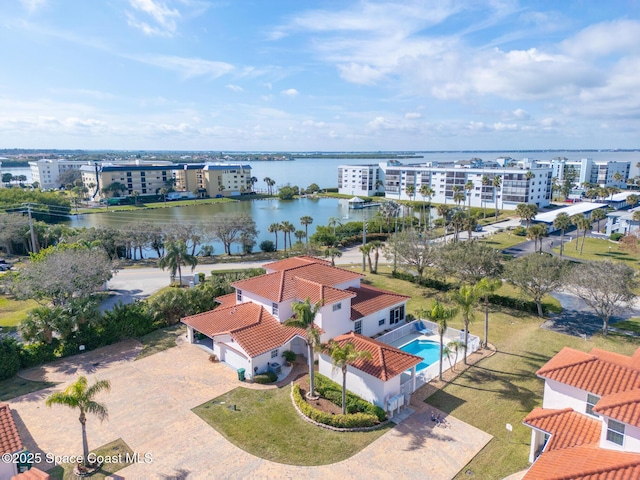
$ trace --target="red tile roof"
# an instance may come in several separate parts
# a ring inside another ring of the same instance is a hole
[[[23,445],[13,418],[9,404],[5,403],[0,403],[0,454],[9,453],[13,453],[22,450]]]
[[[536,408],[522,421],[527,425],[531,426],[553,435],[546,446],[546,451],[557,449],[562,449],[582,445],[595,444],[599,443],[601,432],[601,421],[583,414],[575,412],[570,408],[558,410],[552,409]]]
[[[543,378],[557,381],[600,396],[640,388],[640,365],[633,362],[633,358],[593,348],[589,354],[565,347],[538,371],[537,375]]]
[[[302,266],[308,265],[314,263],[330,266],[332,263],[326,260],[315,257],[309,256],[297,256],[270,263],[263,265],[263,268],[270,270],[279,271],[297,267]]]
[[[640,427],[640,389],[630,391],[614,393],[603,397],[599,400],[593,410],[597,413],[617,420],[624,423],[638,427]]]
[[[409,299],[411,297],[380,289],[367,285],[362,285],[358,288],[351,287],[346,290],[354,293],[356,296],[351,302],[351,320],[356,320]]]
[[[210,337],[224,334],[228,334],[252,357],[280,347],[297,335],[307,337],[304,329],[289,327],[283,325],[260,305],[248,302],[240,304],[224,307],[188,317],[182,318],[181,322]]]
[[[389,380],[421,362],[422,358],[405,352],[389,345],[367,337],[351,332],[349,333],[335,337],[333,340],[341,345],[351,342],[358,351],[368,351],[371,355],[372,359],[359,359],[351,365],[355,368],[384,381]]]
[[[50,479],[50,475],[34,467],[27,471],[11,477],[11,480],[46,480]]]
[[[220,303],[221,308],[222,307],[226,307],[234,305],[237,303],[236,298],[236,293],[232,293],[230,294],[225,295],[215,298],[216,302]]]
[[[309,298],[311,303],[314,304],[320,302],[324,305],[333,304],[345,299],[354,297],[357,295],[351,291],[338,289],[305,279],[296,277],[294,280],[295,288],[295,298],[300,299],[304,299]]]

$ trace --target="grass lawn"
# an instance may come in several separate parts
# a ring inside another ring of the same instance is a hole
[[[26,380],[15,375],[14,377],[0,382],[0,401],[6,401],[30,393],[57,385],[57,383],[51,382],[43,382]]]
[[[143,345],[143,349],[138,355],[135,360],[141,359],[159,352],[176,346],[176,338],[186,332],[186,325],[181,324],[168,327],[165,327],[154,331],[140,338]]]
[[[213,198],[192,200],[186,200],[162,202],[155,202],[145,203],[139,202],[138,205],[116,205],[108,207],[108,211],[126,211],[150,209],[165,208],[193,205],[197,205],[221,203],[226,203],[236,201],[235,199],[224,197],[222,198]],[[83,214],[92,213],[103,213],[107,211],[107,207],[101,207],[97,208],[80,208],[78,211]],[[72,213],[76,213],[75,208],[72,208]],[[258,196],[251,196],[250,199],[254,199]]]
[[[91,451],[99,457],[110,457],[108,459],[123,460],[110,463],[105,462],[99,470],[93,474],[81,477],[96,480],[101,480],[132,464],[132,462],[127,462],[127,454],[131,458],[133,451],[121,438],[115,441]],[[73,472],[74,464],[62,464],[53,468],[47,472],[53,480],[74,480],[78,478]],[[72,455],[71,452],[66,455]],[[113,478],[122,478],[117,476]]]
[[[515,235],[511,233],[507,232],[501,232],[503,233],[498,233],[484,237],[480,241],[491,247],[496,249],[503,250],[528,241],[526,237],[522,236]]]
[[[10,298],[6,296],[0,296],[0,327],[16,327],[21,321],[25,319],[28,311],[38,306],[36,302],[32,300],[21,301]]]
[[[340,433],[317,427],[301,419],[293,407],[290,395],[290,386],[284,388],[269,390],[252,390],[239,387],[221,396],[194,408],[193,412],[218,431],[229,441],[240,448],[254,455],[267,460],[285,464],[306,466],[330,464],[349,458],[377,439],[391,428],[387,426],[370,432],[360,432]],[[231,409],[234,404],[237,410]]]
[[[610,324],[610,326],[623,330],[625,330],[640,334],[640,318],[633,318],[631,319]]]
[[[620,250],[618,243],[612,242],[606,239],[591,238],[587,237],[584,245],[583,254],[580,256],[580,245],[582,245],[582,238],[579,239],[578,251],[575,250],[575,240],[565,243],[563,255],[568,257],[572,257],[585,260],[595,260],[600,261],[605,260],[620,261],[636,269],[640,269],[640,254]],[[559,246],[554,247],[553,251],[559,254],[560,250]]]

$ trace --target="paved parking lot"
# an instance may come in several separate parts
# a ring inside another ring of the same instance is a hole
[[[111,380],[111,392],[98,397],[108,406],[110,417],[103,423],[92,417],[87,420],[90,449],[121,438],[138,454],[152,454],[152,464],[138,463],[119,471],[118,475],[127,478],[409,478],[450,479],[490,440],[491,436],[449,416],[450,428],[434,427],[429,418],[431,410],[421,404],[413,415],[352,458],[336,464],[317,467],[299,467],[273,463],[248,454],[230,443],[193,413],[191,409],[238,386],[235,371],[224,365],[209,363],[207,353],[194,345],[183,343],[176,347],[137,361],[133,360],[140,347],[137,342],[129,341],[24,372],[24,377],[62,382],[61,388],[82,373],[93,383],[94,378]],[[80,429],[76,412],[60,406],[46,407],[43,401],[53,388],[16,398],[10,402],[23,439],[31,451],[65,455],[76,455],[82,451]],[[255,388],[270,388],[256,384]]]

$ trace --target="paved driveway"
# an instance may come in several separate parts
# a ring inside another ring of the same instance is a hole
[[[112,385],[111,392],[101,397],[110,412],[109,420],[102,423],[91,417],[88,421],[88,434],[91,449],[121,437],[136,453],[152,455],[153,462],[134,464],[117,473],[126,478],[410,478],[450,479],[490,440],[491,436],[449,416],[450,428],[433,427],[426,405],[396,427],[353,457],[337,464],[317,467],[298,467],[269,462],[244,452],[227,441],[216,431],[191,412],[192,408],[238,386],[235,371],[221,364],[210,364],[207,353],[196,346],[185,343],[138,361],[133,361],[139,347],[133,340],[24,372],[24,377],[68,383],[82,373],[90,378],[109,379]],[[59,406],[47,408],[43,401],[53,388],[16,398],[11,403],[23,439],[31,450],[58,455],[74,455],[81,452],[80,428],[76,412]]]

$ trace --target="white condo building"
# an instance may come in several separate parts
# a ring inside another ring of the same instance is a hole
[[[384,191],[384,170],[377,164],[369,165],[342,165],[338,166],[338,185],[340,193],[346,193],[353,196],[373,196]]]
[[[556,157],[551,160],[537,160],[534,162],[540,166],[546,166],[552,168],[552,176],[561,183],[564,179],[567,172],[574,170],[576,174],[575,185],[581,185],[584,183],[596,184],[603,188],[613,186],[621,188],[625,185],[629,177],[630,167],[630,162],[602,161],[596,161],[591,158],[584,158],[580,160],[569,160],[564,157]],[[614,177],[618,172],[623,178],[617,181]]]
[[[59,179],[60,175],[66,171],[75,169],[78,170],[84,165],[91,164],[85,161],[77,161],[58,159],[43,159],[35,161],[30,161],[29,164],[32,178],[32,182],[38,182],[41,189],[60,188]]]

